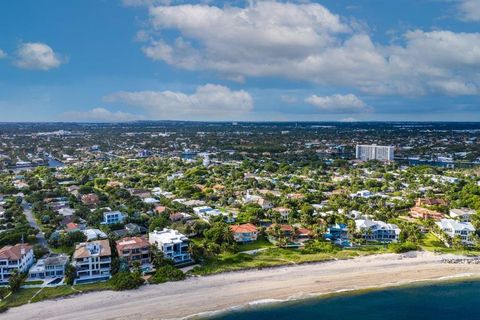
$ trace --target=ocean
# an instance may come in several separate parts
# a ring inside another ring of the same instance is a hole
[[[452,282],[416,285],[405,287],[355,293],[339,294],[322,298],[283,302],[275,304],[261,305],[254,305],[209,318],[217,320],[257,320],[261,319],[284,320],[316,319],[321,320],[358,320],[362,319],[403,320],[412,320],[417,319],[421,320],[466,319],[480,319],[480,281],[463,281],[461,282]]]

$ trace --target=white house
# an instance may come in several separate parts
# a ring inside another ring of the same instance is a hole
[[[452,238],[459,235],[463,243],[468,244],[472,244],[472,237],[475,231],[475,229],[470,222],[459,222],[452,219],[442,219],[435,224],[448,235]]]
[[[90,241],[100,239],[105,239],[108,237],[107,234],[102,231],[98,229],[87,229],[82,231],[87,238],[87,241]]]
[[[75,284],[79,283],[108,280],[111,275],[111,249],[108,240],[99,240],[97,241],[88,242],[77,244],[73,256],[73,264],[76,270],[76,278],[74,282]]]
[[[106,224],[108,225],[115,224],[123,222],[124,218],[124,214],[119,211],[108,211],[103,213],[103,219],[102,224]]]
[[[213,209],[209,207],[205,206],[203,207],[198,207],[194,208],[194,212],[202,219],[208,222],[211,218],[221,216],[223,216],[223,218],[227,223],[231,223],[235,222],[235,214],[222,211],[218,209]]]
[[[0,283],[4,284],[8,282],[10,275],[12,271],[17,270],[21,273],[26,273],[34,262],[34,255],[33,250],[31,245],[25,244],[17,244],[13,246],[9,245],[4,247],[0,249]]]
[[[193,210],[195,214],[201,217],[202,216],[207,212],[212,210],[214,209],[208,206],[200,206],[198,207],[194,207]]]
[[[157,246],[159,250],[163,253],[165,257],[173,260],[177,264],[191,262],[192,260],[190,255],[188,251],[188,246],[189,240],[187,237],[176,230],[166,228],[160,231],[156,230],[149,233],[149,243]]]
[[[273,208],[273,204],[269,201],[262,197],[257,195],[251,195],[248,191],[247,194],[244,196],[243,201],[246,204],[251,203],[255,203],[259,205],[265,210]]]
[[[35,265],[32,266],[29,271],[29,279],[40,279],[51,278],[64,277],[65,273],[65,268],[69,261],[69,257],[64,254],[50,254],[46,257],[38,260]]]
[[[355,222],[357,231],[361,232],[364,238],[367,240],[386,242],[397,242],[401,231],[395,224],[389,224],[382,221],[378,221],[365,219],[356,219]]]
[[[461,208],[459,209],[451,209],[449,212],[450,216],[455,219],[459,220],[462,222],[470,222],[471,220],[471,216],[477,213],[476,212],[476,211],[472,209],[465,208]]]
[[[362,190],[357,192],[349,195],[353,198],[361,197],[362,198],[369,198],[373,196],[374,196],[374,194],[368,190]]]

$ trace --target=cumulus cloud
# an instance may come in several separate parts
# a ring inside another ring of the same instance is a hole
[[[218,120],[235,119],[249,113],[253,108],[254,103],[250,94],[244,90],[234,91],[225,86],[210,84],[198,87],[194,93],[189,95],[181,92],[163,91],[118,92],[104,97],[104,101],[111,103],[119,103],[144,109],[149,117],[156,119],[164,119],[168,120],[175,119],[195,120],[212,119]]]
[[[460,18],[465,21],[480,21],[480,1],[476,0],[460,0],[460,2],[458,6],[458,8],[460,12]]]
[[[348,113],[357,113],[368,112],[373,110],[368,106],[360,99],[356,95],[352,94],[340,95],[342,94],[336,94],[334,95],[326,96],[322,96],[312,95],[306,98],[305,102],[317,107],[319,111],[327,113],[343,114]]]
[[[190,70],[204,70],[216,72],[228,79],[241,80],[246,77],[281,77],[295,80],[308,81],[323,85],[344,86],[355,88],[371,94],[425,95],[432,92],[453,95],[480,94],[480,63],[480,33],[457,33],[443,30],[427,32],[420,30],[406,32],[396,45],[384,45],[373,42],[368,34],[351,22],[331,12],[320,4],[312,3],[288,3],[268,1],[257,1],[246,7],[222,6],[200,4],[168,5],[149,6],[150,38],[142,49],[146,56],[179,68]],[[161,33],[168,30],[175,30],[180,35],[171,41]],[[458,83],[453,86],[452,79]]]
[[[14,62],[17,67],[24,69],[39,70],[46,71],[55,68],[59,67],[61,64],[67,62],[59,54],[55,53],[53,49],[49,46],[43,43],[22,43],[19,47],[16,52],[16,58]]]
[[[2,59],[6,57],[7,57],[6,51],[5,53],[1,48],[0,50],[0,59]]]
[[[108,110],[104,108],[95,108],[87,111],[75,112],[69,112],[62,115],[62,119],[70,121],[75,121],[98,122],[124,122],[136,120],[141,120],[145,118],[141,115],[137,115],[118,111],[119,112],[113,112]]]

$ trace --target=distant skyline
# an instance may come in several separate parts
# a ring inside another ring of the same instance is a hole
[[[81,0],[0,1],[0,122],[17,121],[54,121],[111,122],[141,120],[250,121],[480,121],[480,0],[418,0],[388,1],[382,0],[268,1]]]

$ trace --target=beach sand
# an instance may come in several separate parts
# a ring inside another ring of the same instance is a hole
[[[255,303],[312,297],[335,292],[403,285],[420,281],[440,280],[451,278],[480,278],[480,265],[468,264],[449,264],[441,263],[441,256],[426,252],[412,252],[403,255],[389,254],[375,255],[346,260],[255,270],[234,272],[202,277],[193,277],[181,282],[172,282],[159,285],[147,285],[137,290],[120,292],[106,291],[83,294],[58,300],[53,300],[34,303],[11,309],[0,315],[0,319],[8,320],[35,319],[81,319],[85,320],[112,319],[177,319],[246,305]]]

